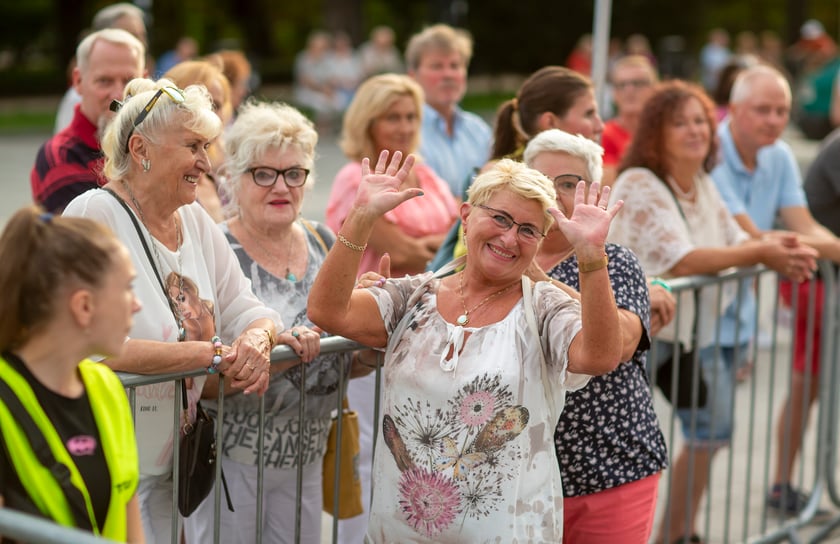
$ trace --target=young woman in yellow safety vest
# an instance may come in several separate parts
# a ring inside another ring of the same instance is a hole
[[[132,543],[145,541],[136,494],[139,475],[137,450],[130,408],[121,382],[109,368],[88,358],[93,354],[118,358],[139,303],[131,287],[136,274],[128,252],[107,228],[89,219],[56,217],[33,207],[19,210],[8,223],[0,238],[0,386],[0,505],[44,517],[62,525],[80,528],[113,540]]]

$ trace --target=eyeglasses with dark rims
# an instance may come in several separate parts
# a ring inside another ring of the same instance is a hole
[[[277,181],[278,177],[282,176],[283,180],[287,187],[293,188],[300,187],[305,183],[307,178],[311,171],[305,168],[295,166],[281,170],[265,166],[251,168],[247,170],[251,175],[255,184],[261,187],[273,187]]]

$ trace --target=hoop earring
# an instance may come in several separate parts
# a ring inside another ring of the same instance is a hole
[[[151,167],[151,162],[149,159],[145,158],[141,160],[141,165],[144,171],[145,172],[149,172]]]

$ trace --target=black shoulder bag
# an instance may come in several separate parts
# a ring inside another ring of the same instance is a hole
[[[191,515],[212,490],[215,482],[215,465],[217,457],[215,427],[214,420],[198,402],[196,406],[196,420],[192,423],[188,423],[188,401],[185,380],[181,379],[184,424],[180,437],[178,464],[179,468],[178,487],[179,491],[178,502],[179,511],[185,517]],[[172,301],[168,295],[143,233],[134,214],[122,198],[110,189],[105,189],[119,202],[126,211],[133,224],[164,295],[177,322],[178,317]],[[234,511],[227,484],[222,470],[222,482],[228,509]]]

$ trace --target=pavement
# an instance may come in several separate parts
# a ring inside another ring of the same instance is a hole
[[[701,525],[710,542],[735,542],[743,540],[739,535],[755,534],[753,529],[743,533],[740,527],[756,527],[761,508],[761,477],[751,479],[745,476],[758,470],[763,472],[770,459],[760,447],[755,456],[756,465],[739,460],[738,453],[743,445],[734,444],[735,460],[731,466],[727,463],[716,463],[713,487],[716,491],[710,504],[711,518],[716,521],[708,526]],[[19,208],[31,203],[29,175],[37,149],[50,134],[43,132],[30,132],[12,135],[0,135],[0,221],[0,226]],[[317,149],[315,173],[316,181],[304,200],[302,215],[313,220],[323,220],[332,179],[346,161],[339,148],[336,135],[330,134],[322,137]],[[767,372],[761,370],[768,357],[767,352],[759,355],[753,379],[757,390],[774,391],[771,404],[761,409],[766,414],[776,414],[781,401],[784,397],[787,377],[782,370]],[[817,153],[819,143],[805,140],[792,128],[784,137],[793,148],[803,172]],[[742,514],[719,496],[720,489],[725,489],[731,485],[734,500],[745,493],[751,495],[753,506],[747,514]],[[769,444],[770,426],[764,423],[751,425],[757,444]],[[724,519],[723,510],[732,509],[729,530],[717,537],[719,520]],[[659,397],[656,404],[664,425],[668,427],[668,405]],[[811,525],[798,533],[799,541],[808,541],[817,529]],[[804,482],[812,481],[813,467],[806,463],[804,467]],[[329,519],[325,517],[324,542],[328,542],[331,529]],[[806,441],[806,451],[813,451],[813,428]],[[679,448],[679,438],[675,436],[674,442],[670,444],[672,452]],[[823,541],[840,544],[840,535]],[[738,413],[748,412],[748,406],[738,407]],[[3,101],[0,109],[14,107]],[[832,508],[828,501],[823,498],[823,507]],[[741,391],[753,390],[751,384]],[[663,486],[667,481],[667,476],[662,477]],[[660,497],[667,496],[662,488]],[[750,397],[739,393],[741,399]],[[734,476],[733,483],[727,481]]]

